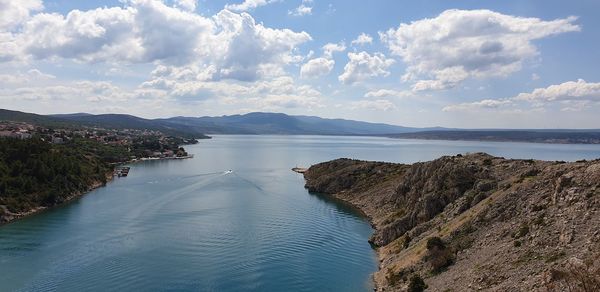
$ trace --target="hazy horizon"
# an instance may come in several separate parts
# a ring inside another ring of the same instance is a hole
[[[472,1],[429,1],[425,3],[386,0],[377,2],[301,0],[292,1],[262,0],[199,1],[191,0],[140,0],[82,1],[0,0],[0,99],[3,108],[41,114],[91,113],[95,114],[112,113],[129,114],[145,118],[164,118],[176,116],[216,116],[261,112],[270,112],[345,119],[414,127],[436,127],[483,129],[595,129],[600,122],[600,83],[596,69],[599,65],[600,21],[594,13],[600,9],[600,3],[592,1],[504,1],[500,3],[476,3]]]

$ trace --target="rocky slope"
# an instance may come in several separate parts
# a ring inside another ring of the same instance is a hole
[[[341,159],[314,165],[305,173],[306,187],[311,192],[329,194],[355,205],[369,217],[376,230],[369,241],[379,251],[380,269],[374,276],[378,291],[421,291],[426,285],[428,291],[459,291],[480,290],[503,291],[600,291],[600,160],[568,163],[527,160],[511,160],[479,153],[444,157],[433,161],[409,165]]]

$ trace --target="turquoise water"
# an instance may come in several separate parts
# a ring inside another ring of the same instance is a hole
[[[429,161],[442,155],[481,151],[505,157],[568,160],[600,158],[600,147],[591,145],[557,145],[537,144],[425,141],[359,137],[284,136],[219,136],[186,148],[195,155],[194,159],[178,161],[155,161],[133,164],[129,177],[116,179],[106,187],[97,190],[70,204],[0,227],[0,291],[368,291],[371,287],[370,276],[377,268],[376,255],[366,242],[372,231],[367,221],[348,208],[324,197],[306,193],[302,176],[290,171],[290,167],[303,166],[340,157],[397,162]]]

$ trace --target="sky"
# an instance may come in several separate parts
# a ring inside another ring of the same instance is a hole
[[[438,126],[468,128],[600,128],[600,17],[600,0],[557,1],[551,0],[462,1],[340,0],[116,0],[112,1],[32,0],[0,0],[0,108],[45,114],[85,112],[90,113],[125,113],[147,118],[182,116],[218,116],[258,111],[350,119],[418,127]]]

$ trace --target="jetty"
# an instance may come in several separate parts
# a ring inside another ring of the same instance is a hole
[[[295,167],[291,169],[293,170],[292,171],[302,174],[306,172],[308,170],[307,168]]]
[[[130,170],[130,167],[117,167],[115,170],[115,175],[117,175],[119,177],[127,177]]]

